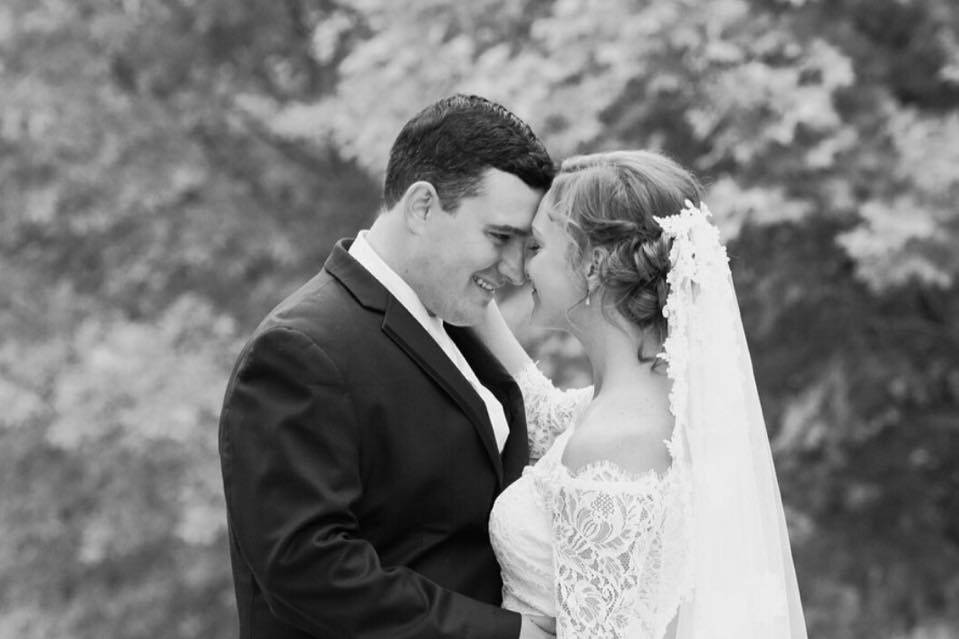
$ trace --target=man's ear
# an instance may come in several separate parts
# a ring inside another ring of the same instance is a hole
[[[435,214],[439,207],[439,200],[435,189],[432,184],[426,181],[417,181],[408,187],[403,197],[403,209],[404,220],[408,228],[415,234],[419,234],[423,232],[431,214]]]

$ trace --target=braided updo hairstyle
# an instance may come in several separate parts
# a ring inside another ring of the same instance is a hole
[[[669,158],[654,152],[642,151],[619,151],[570,157],[563,162],[554,180],[551,195],[556,211],[566,222],[566,229],[573,241],[571,264],[582,272],[591,263],[600,285],[599,290],[604,310],[611,304],[623,318],[652,335],[661,343],[666,337],[667,324],[662,312],[667,299],[670,243],[652,217],[672,216],[682,210],[687,199],[698,205],[702,197],[702,187],[691,174]],[[648,361],[640,348],[639,358]]]

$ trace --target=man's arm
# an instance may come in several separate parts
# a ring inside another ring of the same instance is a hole
[[[221,423],[221,450],[228,514],[241,557],[248,563],[274,616],[317,636],[386,637],[398,639],[418,637],[513,639],[520,633],[520,616],[442,588],[407,567],[382,566],[374,547],[357,536],[358,523],[351,507],[362,496],[358,443],[360,432],[349,392],[334,362],[308,336],[289,328],[274,328],[257,337],[245,352],[226,397]]]

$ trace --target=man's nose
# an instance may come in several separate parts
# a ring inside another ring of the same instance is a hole
[[[515,238],[504,249],[499,265],[499,271],[514,285],[519,286],[525,283],[524,243]]]

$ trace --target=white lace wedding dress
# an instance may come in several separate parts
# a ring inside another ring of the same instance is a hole
[[[562,463],[563,452],[580,411],[590,399],[592,389],[561,393],[531,364],[517,377],[526,405],[532,459],[540,459],[499,496],[491,513],[490,534],[503,574],[505,608],[555,617],[559,639],[807,639],[807,635],[782,502],[727,256],[707,207],[688,202],[680,214],[656,219],[671,242],[668,298],[663,313],[669,324],[662,355],[672,384],[669,400],[676,427],[667,443],[673,462],[665,473],[630,474],[612,462],[598,462],[571,472]]]
[[[592,397],[592,388],[558,391],[533,364],[516,377],[525,401],[532,459],[539,459],[497,498],[489,521],[492,544],[502,569],[504,606],[515,611],[555,617],[558,638],[604,638],[663,639],[676,615],[683,595],[690,589],[688,519],[690,512],[690,480],[679,431],[668,443],[674,463],[662,476],[653,471],[636,476],[611,462],[596,462],[571,473],[562,463],[563,452],[579,413]]]

